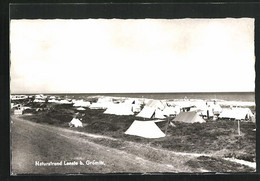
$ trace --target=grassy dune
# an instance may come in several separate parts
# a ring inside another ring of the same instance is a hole
[[[168,127],[167,136],[163,138],[155,139],[147,139],[134,136],[126,135],[123,133],[127,130],[134,120],[143,120],[137,118],[134,116],[120,116],[105,114],[103,114],[104,110],[95,110],[87,109],[78,115],[82,120],[84,127],[82,128],[70,128],[80,131],[99,134],[109,136],[123,140],[136,142],[150,145],[154,147],[166,149],[171,151],[175,151],[197,153],[204,153],[222,157],[233,157],[249,161],[255,161],[256,133],[252,131],[255,127],[255,124],[251,122],[241,122],[241,136],[238,136],[237,129],[237,121],[226,120],[208,121],[202,124],[198,123],[191,124],[175,122],[175,127]],[[32,107],[37,107],[41,106],[45,110],[39,111],[34,110],[30,111],[33,115],[24,115],[23,117],[34,122],[49,124],[61,127],[68,127],[68,124],[77,110],[71,105],[65,105],[33,103]],[[112,142],[104,142],[107,146],[118,147],[120,143]],[[156,124],[164,131],[166,122],[161,122]],[[207,163],[209,162],[208,158],[198,158],[197,162],[198,165],[204,160],[208,160]],[[200,166],[195,164],[191,160],[190,164],[196,166]]]

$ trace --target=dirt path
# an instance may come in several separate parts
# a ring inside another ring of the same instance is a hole
[[[24,120],[18,117],[12,117],[12,135],[11,139],[12,143],[12,174],[27,173],[74,173],[97,173],[120,172],[168,172],[193,171],[195,170],[184,165],[178,165],[177,167],[171,164],[163,164],[151,161],[125,151],[100,145],[89,141],[86,136],[82,137],[83,134],[64,129],[46,125],[39,124]],[[60,166],[35,166],[36,161],[47,163],[49,162],[74,161],[86,163],[86,161],[92,161],[94,160],[99,163],[105,163],[101,165],[86,165],[88,164],[73,166],[68,166],[64,165]],[[143,148],[139,148],[140,153]]]

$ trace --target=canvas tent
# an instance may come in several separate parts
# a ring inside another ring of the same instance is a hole
[[[151,100],[147,101],[148,102],[144,105],[150,107],[151,107],[162,110],[166,107],[165,106],[161,101],[157,100]]]
[[[88,107],[92,104],[88,101],[78,100],[80,101],[72,101],[74,102],[73,106],[76,107]]]
[[[214,101],[215,102],[208,102],[209,109],[210,107],[214,115],[218,115],[222,112],[222,108],[221,107],[218,103]]]
[[[106,109],[112,105],[113,107],[114,103],[112,99],[113,98],[107,97],[101,97],[101,99],[100,97],[96,103],[92,103],[89,107],[91,109]]]
[[[202,118],[195,112],[179,112],[181,113],[177,115],[179,116],[175,116],[177,117],[172,120],[175,121],[189,123],[194,123],[199,122],[197,123],[202,123],[207,122]]]
[[[137,116],[137,117],[150,118],[158,118],[162,119],[166,117],[164,116],[162,111],[153,107],[145,106],[142,110]]]
[[[102,102],[96,102],[98,103],[93,103],[88,107],[91,109],[106,109],[115,103],[110,102],[106,102],[100,103]]]
[[[208,117],[206,116],[213,117],[214,115],[212,109],[208,108],[208,109],[200,111],[197,111],[198,114],[204,117]]]
[[[242,120],[249,119],[253,117],[253,114],[249,108],[234,108],[230,109],[223,109],[222,113],[219,116],[219,118],[226,118],[231,119]]]
[[[77,108],[77,110],[81,111],[85,111],[86,109],[82,107],[78,107],[80,108]]]
[[[174,115],[178,115],[180,112],[180,107],[176,106],[177,107],[167,107],[169,106],[165,107],[165,109],[163,111],[163,115],[169,116]]]
[[[83,127],[83,126],[82,122],[78,119],[77,118],[73,118],[69,124],[70,127]]]
[[[133,115],[134,113],[132,111],[132,105],[130,104],[126,104],[123,103],[119,104],[114,104],[109,106],[104,113],[107,114],[123,115]]]
[[[62,104],[73,104],[73,103],[67,100],[60,100],[59,103]]]
[[[150,118],[165,118],[165,117],[162,112],[165,107],[165,106],[161,101],[157,100],[148,100],[150,101],[146,101],[146,104],[139,114],[138,113],[137,117]]]
[[[125,133],[126,134],[138,136],[146,138],[158,138],[165,137],[165,135],[156,124],[152,121],[141,121],[135,120],[127,130]]]

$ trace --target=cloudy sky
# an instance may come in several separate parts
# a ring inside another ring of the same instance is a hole
[[[255,72],[254,67],[255,60],[254,53],[254,19],[243,18],[239,19],[176,19],[172,20],[158,19],[122,20],[118,19],[56,20],[11,20],[10,28],[11,66],[11,93],[110,93],[159,92],[221,92],[254,91]]]

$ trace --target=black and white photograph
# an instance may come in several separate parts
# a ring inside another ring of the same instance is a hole
[[[126,19],[115,18],[57,19],[10,19],[10,135],[11,175],[28,174],[89,174],[122,173],[247,173],[256,172],[256,115],[255,92],[255,46],[254,41],[255,19],[246,17],[232,18],[191,18],[169,19],[158,18]]]

